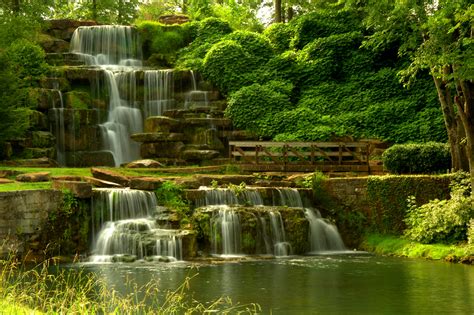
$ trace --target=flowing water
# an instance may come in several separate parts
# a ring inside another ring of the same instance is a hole
[[[172,230],[158,225],[156,218],[161,208],[157,206],[156,198],[154,193],[137,190],[123,189],[95,189],[93,201],[93,254],[89,260],[93,262],[106,262],[141,259],[153,260],[157,259],[176,260],[182,260],[182,240],[183,232],[179,230]]]
[[[189,294],[199,301],[206,302],[222,296],[230,296],[234,302],[245,303],[259,303],[263,310],[262,314],[472,314],[474,310],[474,267],[449,263],[387,257],[380,257],[364,254],[353,255],[317,256],[223,264],[147,264],[137,265],[123,264],[86,266],[87,269],[99,275],[111,286],[124,293],[129,292],[125,285],[125,278],[134,280],[140,285],[147,283],[152,276],[157,278],[163,291],[176,288],[183,283],[185,277],[198,274],[191,282]],[[164,291],[162,295],[154,298],[164,299]]]

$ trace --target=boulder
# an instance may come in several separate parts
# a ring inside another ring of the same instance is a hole
[[[125,176],[112,171],[98,168],[91,168],[91,172],[94,178],[107,181],[116,183],[124,187],[128,187],[130,184],[130,180],[129,178]]]
[[[131,135],[131,139],[137,142],[145,143],[156,142],[175,142],[182,141],[186,140],[184,134],[180,133],[171,133],[158,132],[154,133],[139,133]]]
[[[13,182],[15,181],[11,180],[4,178],[0,178],[0,184],[4,184],[15,183]]]
[[[12,166],[29,167],[57,167],[59,166],[56,161],[53,160],[48,158],[38,158],[36,159],[24,159],[5,161],[4,164]]]
[[[73,152],[66,152],[66,165],[71,166],[79,167],[102,166],[109,166],[111,167],[115,166],[115,161],[113,155],[110,151],[77,151]]]
[[[61,180],[55,180],[52,184],[52,188],[57,189],[63,190],[66,189],[71,191],[75,197],[80,198],[90,198],[92,195],[92,186],[90,183],[86,182],[73,181]]]
[[[48,172],[34,172],[36,173],[31,173],[21,174],[17,176],[16,175],[16,180],[22,182],[45,182],[50,180],[50,173]]]
[[[151,116],[153,117],[149,117],[145,120],[144,131],[147,133],[160,133],[158,132],[168,133],[175,128],[181,124],[178,120],[169,117],[163,116]]]
[[[184,150],[182,154],[182,158],[186,160],[198,160],[196,161],[210,160],[219,156],[219,151],[213,150],[197,150],[192,149],[188,150]]]
[[[51,132],[41,131],[34,131],[32,132],[31,133],[31,147],[36,148],[49,148],[55,146],[55,142],[56,138],[54,136]]]
[[[81,176],[67,175],[64,175],[60,176],[51,176],[51,180],[56,181],[74,181],[79,182],[83,181],[83,178]]]
[[[158,20],[160,23],[169,25],[176,24],[183,24],[190,21],[189,17],[187,15],[183,15],[172,14],[168,15],[164,15],[160,16]]]
[[[152,159],[141,159],[143,160],[139,160],[128,163],[125,167],[130,168],[157,168],[164,167],[162,166],[164,165],[159,162]]]
[[[153,191],[157,189],[161,186],[164,181],[163,179],[154,177],[140,177],[136,178],[132,178],[130,181],[130,189],[146,190]]]
[[[92,177],[87,177],[89,176],[85,177],[84,176],[84,180],[96,187],[103,188],[123,188],[121,185],[116,183],[102,180]]]
[[[185,147],[183,142],[164,142],[162,143],[145,143],[141,144],[140,149],[140,154],[142,158],[176,158],[180,157],[182,151]]]
[[[0,178],[4,178],[9,177],[16,176],[20,174],[21,174],[21,172],[14,170],[0,170]]]

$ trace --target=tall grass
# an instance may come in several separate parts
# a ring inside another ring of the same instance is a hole
[[[33,267],[28,268],[14,257],[0,261],[0,306],[2,310],[7,310],[12,314],[173,314],[204,314],[208,313],[231,314],[256,314],[262,312],[258,304],[234,304],[230,298],[223,297],[209,303],[204,303],[194,300],[190,294],[189,288],[192,277],[187,277],[179,287],[172,291],[162,292],[159,288],[157,279],[152,277],[148,283],[142,286],[131,280],[125,281],[130,293],[122,294],[107,285],[104,279],[79,267],[71,271],[59,267],[55,272],[51,272],[52,260],[48,260]],[[158,296],[165,297],[158,300]]]

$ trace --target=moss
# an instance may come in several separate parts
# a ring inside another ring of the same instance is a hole
[[[382,255],[390,255],[413,258],[424,258],[436,260],[444,260],[454,262],[461,262],[472,263],[474,260],[474,247],[471,245],[467,245],[463,244],[457,245],[431,244],[428,245],[410,241],[393,235],[369,234],[371,235],[366,236],[361,248]]]

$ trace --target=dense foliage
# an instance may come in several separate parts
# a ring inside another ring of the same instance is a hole
[[[450,169],[451,163],[451,159],[448,145],[444,143],[438,143],[428,142],[430,143],[418,144],[398,144],[391,147],[384,151],[382,158],[385,169],[391,173],[401,174],[405,173],[419,174],[428,173],[445,172]]]
[[[368,35],[360,16],[355,10],[339,10],[319,10],[297,18],[286,24],[275,24],[266,29],[262,34],[238,31],[222,33],[216,19],[212,19],[212,30],[205,37],[199,36],[180,53],[177,63],[180,67],[198,70],[224,94],[228,96],[230,109],[225,112],[235,123],[237,128],[249,129],[264,137],[280,140],[329,140],[345,136],[356,138],[376,138],[394,143],[435,141],[442,142],[446,140],[446,134],[436,92],[431,79],[424,73],[419,73],[408,89],[399,82],[398,73],[407,66],[406,60],[397,57],[397,43],[388,43],[384,49],[371,50],[361,46]],[[266,113],[268,97],[273,92],[286,94],[292,105],[271,106],[272,119],[267,121],[262,117],[257,125],[252,113]],[[276,80],[292,86],[290,93],[277,89],[272,92],[267,90],[256,93],[256,87]],[[250,91],[251,95],[242,96]],[[247,113],[249,118],[245,123]]]

